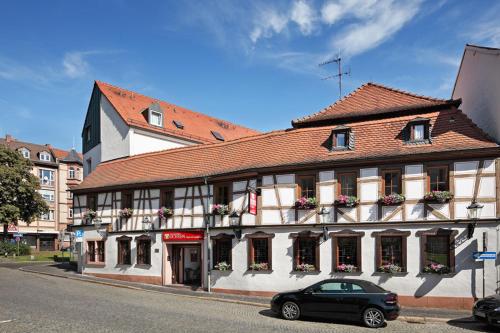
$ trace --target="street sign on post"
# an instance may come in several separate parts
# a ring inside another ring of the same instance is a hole
[[[23,234],[21,233],[15,233],[13,236],[13,237],[18,238],[22,238],[23,236]]]
[[[82,238],[83,238],[84,232],[83,230],[79,229],[80,230],[76,230],[75,233],[75,238],[78,240]]]
[[[15,224],[11,223],[12,224],[9,224],[8,228],[8,232],[18,232],[19,230],[17,226]]]
[[[495,260],[497,256],[496,252],[473,252],[473,259],[478,260]]]

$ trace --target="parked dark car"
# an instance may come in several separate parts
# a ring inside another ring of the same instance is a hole
[[[377,328],[383,326],[386,320],[394,320],[398,317],[400,309],[397,294],[388,291],[368,281],[353,279],[328,279],[297,291],[280,293],[274,296],[271,301],[271,310],[288,320],[295,320],[302,316],[360,321],[368,327]]]
[[[472,310],[474,318],[477,320],[486,322],[490,325],[500,327],[500,295],[493,295],[480,300],[475,302]]]

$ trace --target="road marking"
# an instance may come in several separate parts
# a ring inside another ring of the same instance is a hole
[[[0,321],[0,324],[4,323],[8,323],[16,320],[14,319],[10,319],[12,320],[6,320]]]

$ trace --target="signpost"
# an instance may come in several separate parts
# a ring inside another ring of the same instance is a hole
[[[74,234],[75,234],[75,238],[78,240],[83,238],[84,232],[83,230],[79,229],[80,230],[76,230]]]
[[[491,260],[495,260],[497,257],[497,253],[495,252],[473,252],[473,259],[478,260],[476,261]]]
[[[16,234],[19,230],[17,226],[15,224],[11,223],[12,224],[9,224],[8,228],[8,232],[16,232]]]
[[[254,191],[249,191],[249,198],[248,209],[249,213],[253,215],[257,215],[257,193]]]

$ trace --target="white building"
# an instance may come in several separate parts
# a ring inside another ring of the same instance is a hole
[[[119,158],[150,152],[198,144],[229,140],[259,133],[253,130],[183,108],[179,106],[149,97],[102,82],[96,80],[93,90],[82,131],[82,143],[84,158],[84,178],[100,163]]]
[[[500,49],[471,45],[466,45],[452,95],[453,99],[462,98],[462,110],[482,129],[498,142],[500,142]]]
[[[357,277],[371,281],[399,294],[402,305],[469,309],[475,298],[494,293],[498,289],[499,269],[497,261],[486,261],[484,268],[486,282],[484,291],[482,285],[483,265],[472,258],[472,253],[479,250],[499,251],[499,146],[488,138],[458,109],[460,101],[429,98],[370,83],[320,112],[293,122],[293,128],[229,141],[170,150],[101,163],[75,191],[75,229],[82,229],[80,268],[84,274],[164,285],[193,284],[216,291],[252,295],[271,295],[279,291],[301,288],[323,279],[335,277]],[[483,206],[479,221],[468,220],[467,208],[474,201]],[[158,211],[161,207],[172,208],[172,214],[160,218]],[[215,205],[228,205],[228,214],[222,216]],[[256,211],[252,211],[249,198],[256,199]],[[123,216],[126,208],[133,208],[132,216]],[[95,218],[88,215],[89,209],[97,212]],[[225,264],[230,265],[228,270],[220,269]]]

